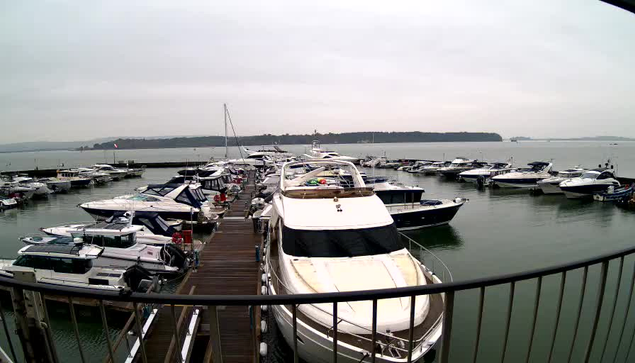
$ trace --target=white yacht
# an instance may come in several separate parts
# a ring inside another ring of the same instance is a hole
[[[153,246],[137,243],[136,234],[142,230],[142,226],[136,226],[125,223],[109,223],[101,222],[74,230],[66,230],[68,234],[60,236],[42,236],[36,235],[21,237],[20,240],[26,244],[39,245],[88,244],[103,247],[103,251],[94,262],[95,266],[119,268],[125,268],[138,264],[154,274],[174,274],[182,272],[188,267],[189,261],[183,252],[172,244],[166,244],[162,246]]]
[[[199,225],[214,225],[218,216],[212,209],[208,200],[198,186],[192,185],[150,184],[143,192],[138,194],[121,196],[110,199],[84,203],[79,205],[83,209],[97,219],[107,219],[117,212],[124,213],[128,211],[155,212],[165,219],[173,219],[182,220],[186,223],[191,223]]]
[[[35,192],[35,188],[26,185],[22,185],[14,181],[0,180],[0,195],[4,196],[18,200],[25,201],[30,199],[34,196]]]
[[[45,183],[50,190],[54,193],[64,193],[69,192],[72,186],[70,180],[62,180],[54,177],[45,178],[39,179],[39,181]]]
[[[432,164],[421,167],[417,173],[417,174],[430,175],[436,175],[441,168],[448,167],[453,162],[449,161],[436,161],[438,162],[433,162]]]
[[[621,186],[621,184],[616,178],[611,170],[603,168],[598,168],[586,172],[579,177],[566,180],[559,184],[560,188],[564,193],[566,197],[571,199],[588,198],[592,197],[596,193],[606,192],[609,187],[617,188]]]
[[[58,226],[43,228],[39,229],[48,235],[55,236],[71,236],[89,229],[111,229],[120,230],[124,227],[133,225],[140,228],[136,233],[136,242],[142,244],[156,246],[162,246],[173,243],[172,237],[181,231],[182,221],[167,221],[160,217],[158,213],[150,212],[127,212],[125,213],[116,213],[105,221],[95,222],[88,222],[70,223]]]
[[[312,162],[310,166],[312,171],[296,177],[288,172],[295,163],[285,164],[281,172],[280,187],[273,197],[267,232],[266,268],[269,275],[268,292],[273,295],[284,294],[323,293],[403,287],[440,283],[440,279],[413,257],[403,245],[392,218],[382,202],[364,182],[359,172],[352,163],[342,161]],[[371,350],[377,351],[376,362],[408,362],[408,343],[411,303],[410,297],[379,300],[377,314],[377,345],[372,347],[372,301],[366,301],[338,304],[338,330],[337,353],[339,362],[359,362],[368,359]],[[298,306],[297,318],[298,356],[307,362],[329,362],[333,355],[332,322],[332,304],[304,304]],[[434,346],[442,331],[443,295],[423,295],[416,298],[414,309],[414,347],[411,361],[417,361]],[[272,306],[275,318],[286,341],[293,347],[292,313],[289,305]],[[329,176],[339,174],[330,172],[332,168],[348,170],[352,179],[351,183],[341,184]]]
[[[551,177],[552,162],[545,162],[537,161],[528,164],[529,168],[518,169],[514,171],[493,177],[492,180],[496,186],[511,188],[537,188],[540,180],[546,179]]]
[[[320,146],[319,141],[314,140],[311,148],[308,154],[304,154],[304,158],[309,161],[320,160],[349,161],[347,162],[357,163],[360,159],[358,158],[342,155],[334,151],[325,149]]]
[[[95,164],[92,168],[96,171],[105,173],[109,175],[114,181],[118,181],[124,178],[128,175],[128,171],[124,169],[118,169],[113,167],[113,166],[106,164]]]
[[[462,181],[477,183],[479,179],[489,179],[495,176],[507,173],[512,171],[512,164],[508,162],[494,162],[489,164],[484,167],[470,170],[459,173],[458,178]]]
[[[13,176],[13,182],[17,183],[23,186],[32,188],[34,191],[34,197],[45,197],[52,193],[52,192],[48,187],[46,183],[36,181],[32,178],[27,176]]]
[[[103,252],[103,248],[91,245],[66,243],[60,244],[28,245],[18,251],[18,258],[14,260],[0,260],[0,276],[13,277],[15,273],[33,273],[37,283],[58,286],[67,286],[95,290],[118,291],[129,288],[135,291],[145,291],[152,283],[152,276],[139,266],[134,266],[127,269],[116,268],[98,267],[93,264]]]
[[[452,161],[452,163],[448,166],[439,168],[437,171],[438,174],[445,177],[449,179],[456,179],[459,174],[465,171],[471,170],[476,168],[480,168],[487,164],[483,162],[479,162],[475,160],[471,160],[463,157],[458,157]]]
[[[77,169],[79,175],[84,177],[91,178],[96,185],[105,185],[113,180],[109,173],[98,171],[92,168],[85,168],[81,167]]]
[[[542,180],[538,181],[538,185],[544,194],[563,194],[563,192],[560,188],[560,183],[566,180],[577,177],[581,176],[586,170],[577,166],[576,167],[564,170],[558,171],[556,175]]]

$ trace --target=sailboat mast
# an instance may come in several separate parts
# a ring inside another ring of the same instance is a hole
[[[224,105],[224,119],[225,137],[225,159],[229,158],[228,157],[228,138],[227,119],[227,107],[225,103]]]

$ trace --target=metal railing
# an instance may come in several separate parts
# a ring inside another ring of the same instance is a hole
[[[450,362],[451,354],[460,357],[459,361],[476,361],[485,354],[480,348],[484,343],[483,335],[487,328],[484,314],[491,299],[485,298],[491,290],[510,289],[506,299],[500,298],[498,303],[506,301],[504,309],[498,309],[496,317],[503,319],[501,337],[489,338],[488,344],[502,351],[498,358],[483,361],[510,361],[511,353],[524,356],[517,361],[529,362],[540,353],[546,362],[552,362],[559,353],[562,357],[557,361],[594,361],[603,362],[630,361],[635,330],[632,326],[631,308],[635,276],[635,267],[629,279],[623,277],[625,266],[630,266],[630,258],[635,256],[635,246],[623,250],[560,265],[504,275],[420,286],[377,290],[295,295],[190,295],[101,292],[63,286],[52,286],[0,277],[0,287],[12,290],[14,303],[32,292],[40,293],[42,300],[49,296],[65,297],[70,304],[71,320],[76,337],[79,361],[84,362],[89,353],[83,348],[72,301],[79,298],[95,299],[99,308],[107,355],[113,362],[119,357],[114,350],[105,310],[106,302],[125,302],[133,304],[134,323],[132,329],[138,338],[144,335],[142,307],[147,304],[170,307],[179,306],[200,308],[200,314],[223,314],[215,308],[221,306],[249,306],[255,308],[266,306],[291,306],[293,333],[291,347],[298,347],[298,306],[305,304],[332,304],[333,323],[329,334],[332,344],[332,361],[346,361],[338,352],[338,303],[372,301],[371,338],[374,343],[381,332],[377,331],[378,300],[409,297],[413,303],[418,296],[437,294],[444,294],[443,332],[437,361]],[[18,303],[15,315],[19,340],[11,333],[5,312],[0,305],[0,316],[10,355],[14,361],[19,361],[20,353],[28,359],[34,354],[23,341],[34,328],[25,322],[26,314]],[[36,317],[36,327],[42,331],[43,340],[37,342],[52,362],[57,362],[55,345],[48,311],[43,303],[43,314]],[[477,308],[468,315],[475,327],[474,331],[468,329],[463,317],[455,315],[456,307],[466,303]],[[547,307],[548,299],[555,303],[555,312],[548,325],[536,323],[541,311]],[[411,303],[409,351],[406,361],[410,361],[414,341],[412,333],[414,304]],[[535,290],[525,295],[523,299],[517,297],[522,285],[529,281],[535,284]],[[553,278],[558,280],[556,293],[544,294],[547,279]],[[147,361],[146,341],[138,340],[140,361]],[[522,319],[513,313],[523,301],[530,304]],[[549,343],[538,353],[536,341],[539,336],[547,336]],[[522,331],[527,342],[520,353],[516,336]],[[362,361],[381,361],[374,349]],[[478,292],[478,298],[460,298],[461,293]],[[179,329],[175,322],[172,334],[180,345]],[[574,283],[574,271],[582,272],[581,284]],[[470,350],[461,341],[466,339],[475,341]],[[593,300],[586,297],[593,289],[592,282],[596,286]],[[573,319],[565,319],[564,314],[573,314]],[[217,328],[222,331],[224,327],[216,325],[210,330]],[[454,322],[460,325],[461,330],[456,330]],[[598,277],[592,273],[599,269]],[[219,319],[211,319],[217,324]],[[298,352],[294,349],[296,360]]]

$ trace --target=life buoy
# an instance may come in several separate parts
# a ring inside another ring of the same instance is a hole
[[[178,232],[175,232],[172,236],[172,242],[176,244],[180,244],[183,243],[183,239],[182,235]]]

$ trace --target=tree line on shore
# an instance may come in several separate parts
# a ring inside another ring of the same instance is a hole
[[[352,132],[348,133],[306,134],[294,135],[288,134],[278,135],[266,134],[254,136],[242,136],[230,139],[228,144],[235,146],[237,142],[241,145],[246,146],[280,144],[278,145],[310,144],[314,140],[318,140],[324,144],[378,143],[440,142],[497,142],[502,141],[502,137],[497,133],[475,132],[451,132],[445,133],[423,132]],[[219,147],[225,145],[225,136],[205,136],[203,137],[180,137],[155,139],[137,138],[120,138],[112,141],[94,144],[92,148],[86,146],[79,148],[83,150],[92,149],[96,150],[123,149],[185,148],[190,147]]]

